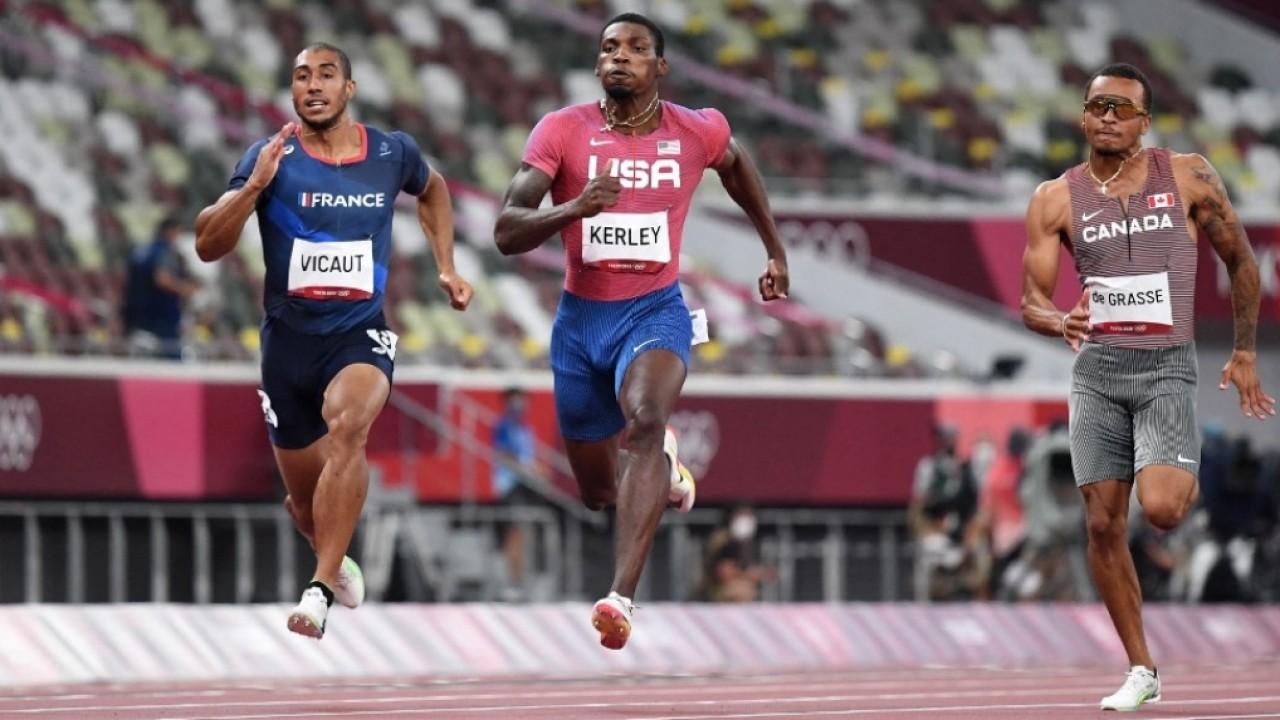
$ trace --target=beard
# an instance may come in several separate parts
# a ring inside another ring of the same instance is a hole
[[[605,86],[605,91],[608,96],[615,100],[625,100],[635,95],[634,90],[628,87],[620,85]]]
[[[312,121],[303,117],[301,113],[298,113],[299,119],[304,126],[312,133],[321,133],[335,128],[339,123],[345,113],[346,105],[342,104],[331,117],[317,121]]]
[[[1093,147],[1092,152],[1096,155],[1104,157],[1118,157],[1122,158],[1126,157],[1129,153],[1127,149],[1113,148],[1103,148]]]

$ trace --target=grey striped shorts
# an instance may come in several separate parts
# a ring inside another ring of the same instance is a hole
[[[1200,441],[1195,404],[1197,381],[1197,358],[1194,342],[1158,349],[1140,349],[1085,343],[1074,362],[1070,403],[1070,438],[1073,469],[1077,486],[1110,479],[1132,481],[1139,470],[1148,465],[1171,465],[1199,475]]]

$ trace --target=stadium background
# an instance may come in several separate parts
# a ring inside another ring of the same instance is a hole
[[[922,600],[921,557],[908,518],[918,462],[933,451],[935,426],[952,426],[979,488],[1015,426],[1046,442],[1064,413],[1071,351],[1020,327],[1022,211],[1033,188],[1085,157],[1078,124],[1083,86],[1094,69],[1110,61],[1134,62],[1151,76],[1157,101],[1147,144],[1203,153],[1220,172],[1247,227],[1263,274],[1258,369],[1272,394],[1280,384],[1280,71],[1280,15],[1265,3],[1137,0],[1110,3],[904,0],[360,1],[115,0],[51,2],[0,1],[0,521],[0,601],[10,603],[279,602],[291,599],[309,565],[283,514],[255,388],[263,270],[260,239],[251,220],[236,252],[212,266],[195,259],[190,230],[196,211],[218,196],[243,149],[293,116],[287,86],[295,50],[316,39],[337,43],[352,57],[357,121],[410,132],[450,183],[458,222],[457,268],[477,289],[467,314],[448,310],[409,204],[398,212],[387,312],[400,337],[396,391],[369,441],[374,484],[357,543],[376,600],[574,602],[594,596],[611,575],[608,520],[579,510],[557,438],[546,353],[563,267],[557,242],[520,258],[501,258],[492,244],[494,213],[532,126],[547,110],[599,97],[592,50],[602,19],[625,9],[645,11],[666,29],[671,70],[662,97],[693,107],[719,107],[761,168],[791,261],[792,300],[764,306],[751,297],[764,255],[753,232],[712,176],[702,186],[686,232],[682,282],[691,306],[708,308],[713,341],[695,349],[691,379],[675,419],[686,460],[700,477],[700,511],[664,522],[640,597],[684,602],[695,596],[707,543],[733,504],[756,506],[759,556],[776,571],[759,590],[768,601]],[[1197,600],[1212,557],[1234,558],[1249,601],[1275,602],[1280,436],[1272,425],[1248,422],[1216,381],[1232,345],[1226,272],[1202,240],[1197,291],[1201,415],[1208,455],[1203,504],[1185,531],[1153,539],[1174,560],[1153,590],[1159,600]],[[202,288],[187,305],[178,362],[141,357],[120,320],[130,256],[170,213],[183,223],[182,253]],[[494,501],[492,431],[510,386],[528,390],[538,459],[522,476],[546,503],[514,510]],[[529,530],[529,574],[513,594],[493,527],[513,519]],[[1094,600],[1069,566],[1084,532],[1062,500],[1063,589],[1037,599]],[[1056,300],[1066,308],[1080,287],[1065,261]]]

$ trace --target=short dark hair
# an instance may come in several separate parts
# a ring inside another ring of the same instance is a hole
[[[1084,98],[1088,99],[1088,93],[1094,81],[1099,77],[1117,77],[1139,81],[1143,89],[1143,109],[1150,115],[1154,100],[1151,84],[1145,74],[1135,66],[1127,63],[1114,63],[1105,66],[1093,74],[1086,86]]]
[[[326,51],[334,53],[338,56],[340,66],[345,80],[352,80],[352,68],[350,60],[347,54],[340,48],[332,44],[325,42],[315,42],[305,47],[302,52],[317,51]]]
[[[175,215],[166,215],[160,222],[157,228],[157,234],[163,234],[180,230],[182,226],[179,218]]]
[[[607,21],[601,29],[600,36],[601,42],[606,29],[616,23],[630,23],[644,26],[649,30],[654,42],[654,50],[657,57],[664,57],[665,42],[663,33],[656,23],[645,16],[637,13],[628,12],[620,14]]]

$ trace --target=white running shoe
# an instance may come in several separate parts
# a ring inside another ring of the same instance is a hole
[[[600,644],[607,648],[617,650],[622,649],[628,640],[631,630],[631,618],[634,606],[631,600],[613,591],[607,596],[599,600],[593,607],[592,624],[600,634]]]
[[[365,585],[361,568],[351,557],[344,556],[337,575],[333,589],[335,601],[349,608],[354,609],[362,603],[365,597]]]
[[[1144,704],[1160,702],[1161,698],[1161,684],[1157,672],[1142,666],[1133,666],[1127,674],[1125,682],[1121,688],[1115,693],[1102,699],[1099,707],[1103,710],[1110,710],[1126,712],[1135,711]]]
[[[324,593],[319,587],[309,586],[303,592],[299,603],[294,608],[288,618],[288,629],[294,633],[318,639],[323,637],[329,604]]]
[[[688,513],[694,506],[696,495],[696,483],[690,471],[679,461],[676,435],[671,428],[667,426],[664,438],[664,452],[669,460],[670,476],[669,504],[682,513]]]

